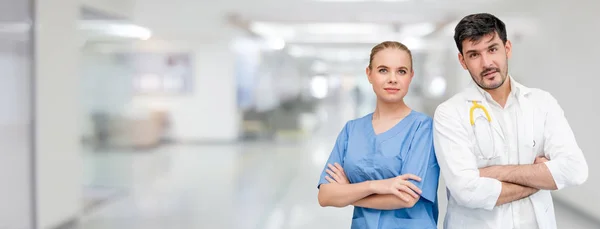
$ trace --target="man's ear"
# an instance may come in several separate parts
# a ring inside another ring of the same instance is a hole
[[[510,40],[507,40],[506,45],[505,43],[505,47],[507,58],[508,59],[510,59],[512,55],[512,44]]]
[[[464,70],[467,70],[467,68],[464,58],[465,57],[461,54],[463,53],[458,53],[458,58],[460,63]]]

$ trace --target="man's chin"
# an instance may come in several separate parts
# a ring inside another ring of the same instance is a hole
[[[491,90],[497,89],[498,88],[502,86],[502,84],[493,84],[491,85],[483,85],[485,86],[484,89]]]

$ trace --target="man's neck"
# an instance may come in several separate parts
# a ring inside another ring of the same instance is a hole
[[[512,82],[511,82],[510,78],[507,78],[505,83],[500,87],[496,89],[490,90],[486,90],[492,97],[494,101],[495,101],[502,107],[504,107],[508,99],[508,97],[511,91],[511,86]]]

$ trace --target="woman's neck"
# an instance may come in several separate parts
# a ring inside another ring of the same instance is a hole
[[[373,119],[376,120],[386,120],[404,118],[411,110],[404,102],[404,101],[397,103],[386,103],[379,101],[377,101],[376,108],[373,114]]]

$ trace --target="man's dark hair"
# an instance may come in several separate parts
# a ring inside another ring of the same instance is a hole
[[[473,41],[477,41],[486,35],[497,33],[504,44],[506,44],[507,38],[506,30],[505,25],[500,19],[493,15],[488,13],[480,13],[476,14],[473,14],[466,16],[459,22],[455,28],[454,40],[461,55],[463,51],[463,41],[468,40]]]

